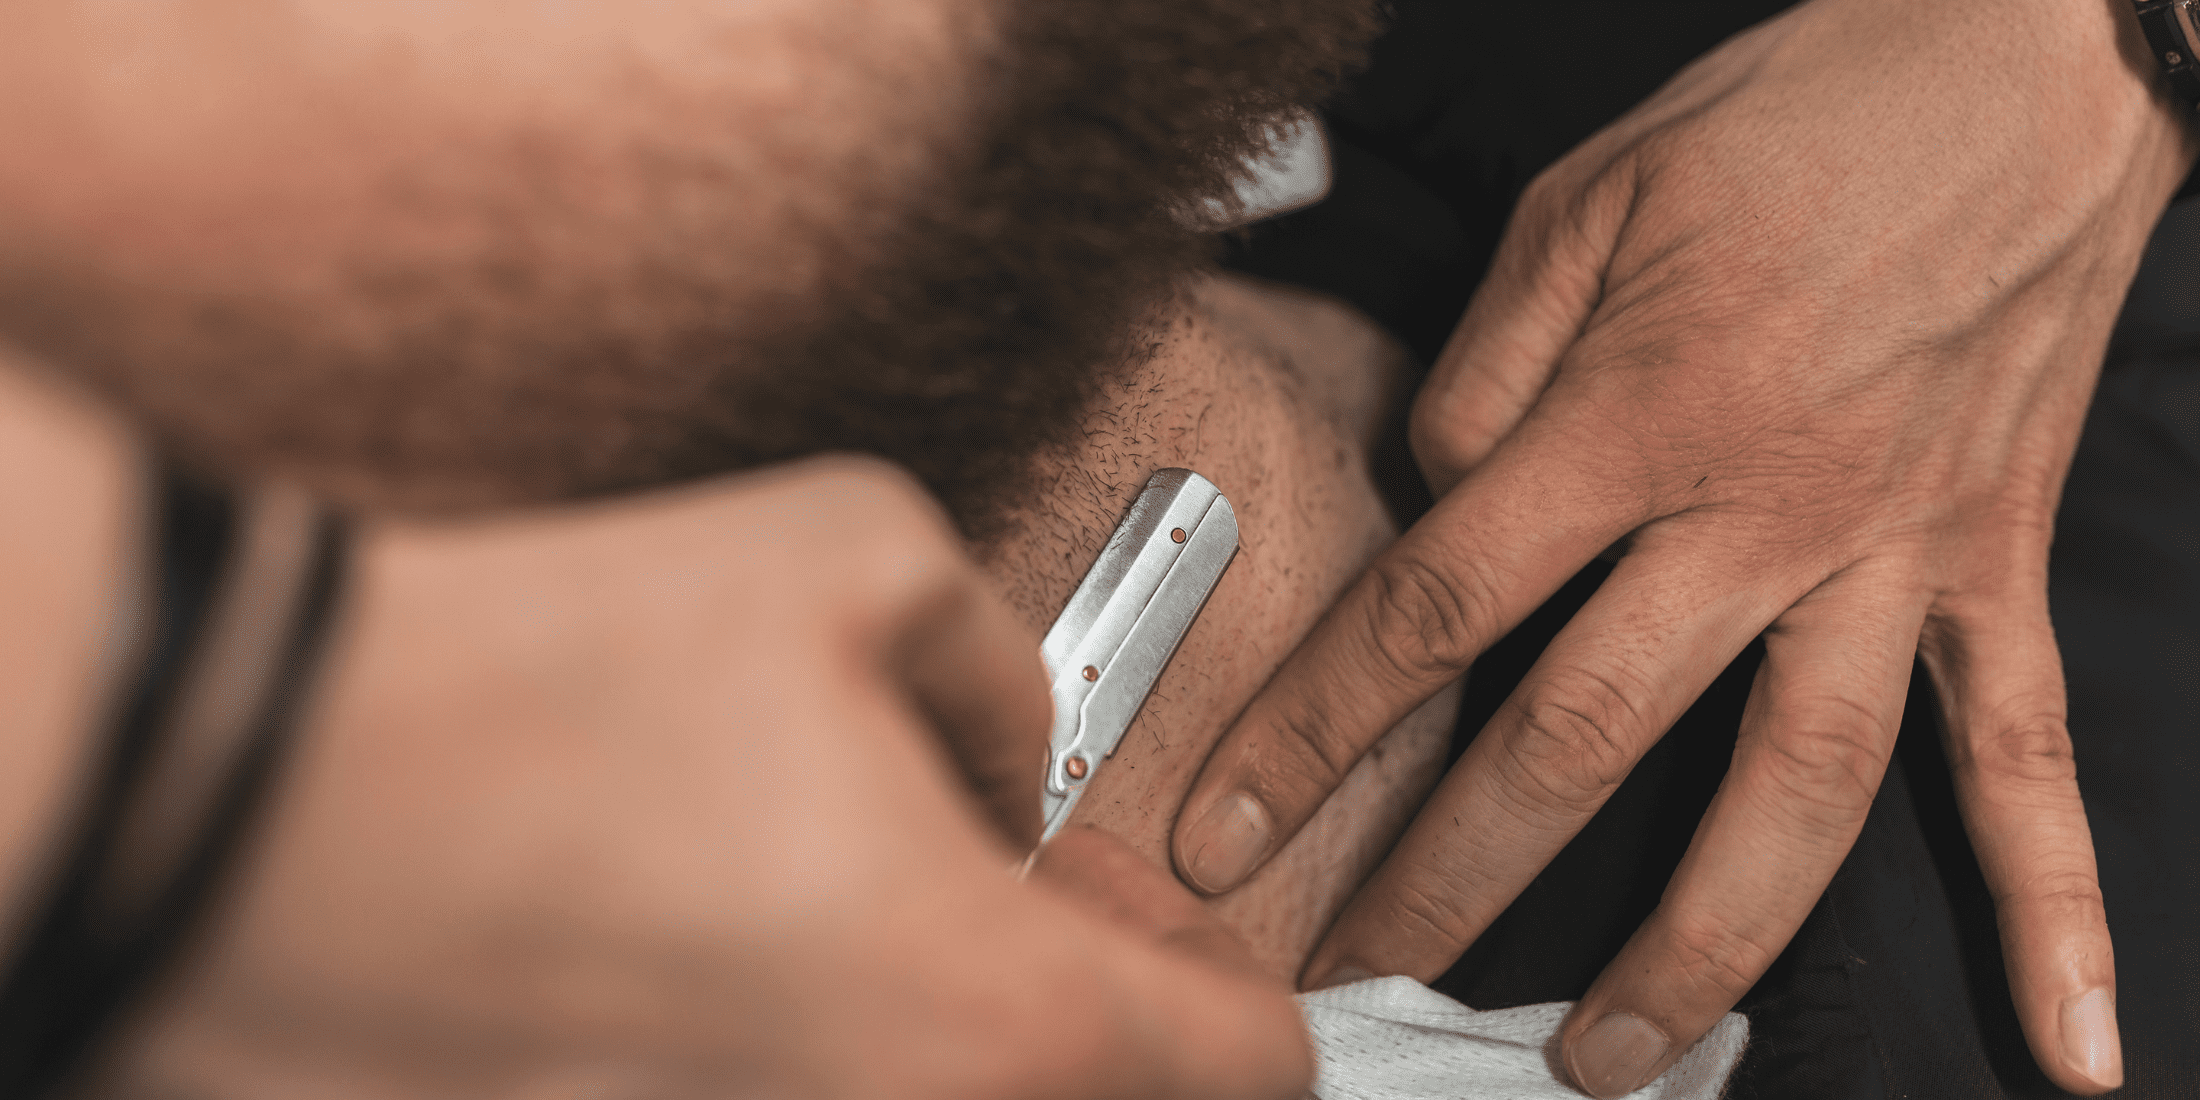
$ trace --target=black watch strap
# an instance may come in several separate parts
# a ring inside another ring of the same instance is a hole
[[[45,897],[31,907],[0,962],[0,1098],[42,1100],[69,1092],[129,1012],[164,974],[200,921],[267,797],[335,609],[346,547],[342,522],[293,491],[274,490],[234,495],[163,470],[155,500],[152,572],[132,682],[117,701],[73,824],[66,826],[45,875]]]
[[[2195,58],[2195,44],[2200,41],[2200,0],[2135,0],[2135,8],[2142,30],[2172,92],[2187,105],[2200,106],[2200,59]]]

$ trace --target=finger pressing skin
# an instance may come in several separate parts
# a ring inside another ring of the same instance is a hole
[[[1585,490],[1573,490],[1577,508],[1552,507],[1569,490],[1550,487],[1554,471],[1576,487],[1589,482],[1548,449],[1510,448],[1454,492],[1384,554],[1323,618],[1212,751],[1179,816],[1171,843],[1175,867],[1190,885],[1213,894],[1234,889],[1301,829],[1368,747],[1412,711],[1460,675],[1469,663],[1613,539],[1643,520],[1629,508],[1601,503]]]
[[[2120,1087],[2123,1076],[2112,947],[2067,726],[2062,671],[2041,585],[2019,597],[1937,608],[1926,634],[1925,656],[1942,694],[1945,744],[1968,834],[1995,903],[2008,977],[2026,1039],[2040,1066],[2060,1088],[2086,1095]]]
[[[1070,925],[1062,934],[1084,938],[1075,957],[1108,992],[1090,998],[1110,1008],[1099,1068],[1087,1078],[1094,1097],[1272,1100],[1300,1100],[1314,1073],[1311,1051],[1289,991],[1263,972],[1242,943],[1184,887],[1120,841],[1090,827],[1072,827],[1057,835],[1042,851],[1030,880],[1066,900],[1108,935],[1087,934]],[[1088,995],[1065,984],[1064,997]]]
[[[1301,985],[1314,989],[1369,975],[1405,974],[1427,982],[1445,970],[1595,813],[1641,757],[1732,659],[1795,596],[1773,578],[1753,578],[1735,562],[1708,563],[1675,553],[1628,556],[1549,648],[1451,771],[1392,854],[1353,900],[1309,960]]]
[[[1593,1097],[1620,1097],[1662,1074],[1752,986],[1791,939],[1854,844],[1876,793],[1899,729],[1924,604],[1912,585],[1853,572],[1834,578],[1781,617],[1766,635],[1766,656],[1758,671],[1731,766],[1659,905],[1576,1006],[1561,1031],[1565,1065],[1575,1085]]]
[[[1584,189],[1567,191],[1559,177],[1548,173],[1532,184],[1516,209],[1492,265],[1416,399],[1410,425],[1412,448],[1434,492],[1441,497],[1491,454],[1540,397],[1599,300],[1605,266],[1626,216],[1632,182],[1617,176],[1602,178]]]
[[[787,568],[832,568],[846,579],[826,601],[805,610],[845,631],[844,641],[882,661],[896,682],[905,685],[981,809],[1015,851],[1029,851],[1042,828],[1040,786],[1053,707],[1038,641],[982,580],[942,510],[918,481],[897,467],[862,456],[826,456],[781,468],[774,515],[756,518],[751,528],[804,534],[800,539],[780,537],[766,544],[771,553],[786,554],[798,546],[804,560]]]

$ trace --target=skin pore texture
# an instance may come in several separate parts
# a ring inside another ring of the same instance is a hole
[[[1148,477],[1159,468],[1185,467],[1207,476],[1231,501],[1242,529],[1240,551],[1112,759],[1101,770],[1071,818],[1122,837],[1157,866],[1168,867],[1168,840],[1176,809],[1219,734],[1338,594],[1397,533],[1368,474],[1368,455],[1388,401],[1398,398],[1403,351],[1351,307],[1314,294],[1227,275],[1208,275],[1190,282],[1152,360],[1109,390],[1085,420],[1080,443],[1042,458],[1034,499],[1014,510],[1010,534],[979,549],[985,572],[1036,635],[1047,629]],[[1456,706],[1456,692],[1445,692],[1407,718],[1361,761],[1311,825],[1243,888],[1209,903],[1274,975],[1295,983],[1306,956],[1350,893],[1381,859],[1440,771]]]

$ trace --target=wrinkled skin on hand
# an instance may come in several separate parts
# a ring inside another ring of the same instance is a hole
[[[614,504],[442,526],[383,524],[364,538],[345,629],[297,761],[236,895],[202,951],[104,1071],[103,1088],[119,1095],[394,1097],[1297,1097],[1312,1071],[1289,993],[1183,888],[1116,841],[1085,829],[1058,838],[1028,885],[1010,872],[1034,838],[1050,704],[1034,636],[995,598],[931,500],[906,476],[875,462],[832,459]]]
[[[1188,882],[1227,891],[1297,829],[1373,736],[1467,665],[1602,550],[1622,553],[1610,578],[1545,653],[1314,953],[1302,981],[1315,986],[1359,971],[1438,976],[1576,832],[1691,701],[1756,636],[1767,646],[1731,768],[1660,905],[1588,992],[1563,1030],[1567,1068],[1584,1092],[1615,1097],[1664,1069],[1754,983],[1793,934],[1856,838],[1891,752],[1914,654],[1940,686],[1947,749],[1969,833],[1995,897],[2013,994],[2032,1051],[2057,1085],[2092,1094],[2120,1083],[2111,950],[2072,758],[2044,580],[2052,517],[2111,325],[2149,230],[2194,153],[2180,110],[2160,95],[2128,5],[2104,2],[1946,5],[1880,0],[1814,0],[1725,44],[1539,178],[1521,202],[1498,258],[1415,407],[1414,444],[1441,502],[1333,609],[1211,756],[1178,821],[1174,859]]]

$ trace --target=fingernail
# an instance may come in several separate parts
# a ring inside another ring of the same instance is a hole
[[[2064,1001],[2061,1011],[2061,1039],[2064,1059],[2070,1068],[2103,1088],[2117,1088],[2123,1083],[2123,1070],[2113,994],[2107,987],[2096,987],[2082,995]]]
[[[1574,1042],[1568,1056],[1569,1069],[1578,1087],[1600,1100],[1614,1100],[1642,1086],[1669,1049],[1669,1041],[1661,1031],[1647,1021],[1626,1012],[1612,1012],[1601,1018]]]
[[[1272,829],[1265,809],[1249,795],[1239,791],[1217,802],[1186,836],[1185,848],[1189,856],[1183,871],[1192,884],[1206,893],[1220,894],[1236,887],[1254,868],[1269,846]]]
[[[1316,983],[1308,988],[1308,992],[1369,980],[1376,976],[1370,971],[1357,965],[1345,964],[1332,969]]]

